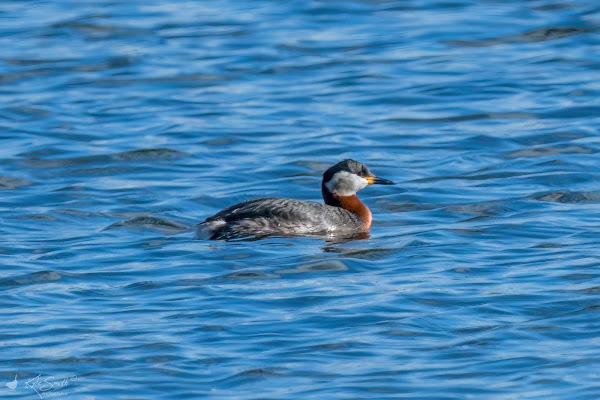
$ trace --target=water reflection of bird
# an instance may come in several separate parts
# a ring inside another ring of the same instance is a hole
[[[15,390],[16,388],[18,383],[17,379],[17,375],[16,374],[14,380],[5,384],[10,390]]]
[[[252,236],[280,235],[284,236],[295,235],[318,235],[322,234],[351,235],[369,231],[372,220],[372,215],[369,209],[357,198],[356,193],[367,186],[373,184],[395,184],[387,179],[377,177],[363,164],[354,160],[346,159],[329,168],[324,172],[321,188],[325,204],[294,199],[273,197],[250,200],[228,207],[198,224],[197,237],[205,239],[229,239]]]

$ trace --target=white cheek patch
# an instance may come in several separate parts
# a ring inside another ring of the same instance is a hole
[[[358,176],[359,175],[352,174],[346,171],[341,171],[334,174],[334,175],[325,185],[330,192],[339,196],[350,196],[354,194],[368,185],[368,181],[365,179]]]

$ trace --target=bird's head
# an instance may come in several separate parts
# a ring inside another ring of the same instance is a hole
[[[369,185],[376,184],[390,185],[395,183],[389,180],[375,176],[366,165],[351,159],[345,159],[326,170],[323,176],[322,187],[323,195],[327,203],[327,195],[339,197],[352,196],[362,189]]]

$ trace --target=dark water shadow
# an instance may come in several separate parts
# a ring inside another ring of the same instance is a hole
[[[531,43],[548,41],[561,39],[567,37],[589,33],[596,31],[592,28],[567,26],[565,27],[554,27],[540,28],[528,31],[522,33],[492,38],[476,40],[451,40],[445,41],[445,43],[458,46],[473,47],[487,47],[505,44],[522,43]]]
[[[148,229],[171,233],[178,233],[184,231],[190,230],[192,227],[166,218],[150,216],[140,216],[125,221],[114,223],[105,228],[104,230],[108,230],[121,228],[140,229]]]

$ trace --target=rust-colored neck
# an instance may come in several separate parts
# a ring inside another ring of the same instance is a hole
[[[323,190],[323,196],[326,204],[333,206],[340,207],[358,215],[363,224],[363,229],[367,231],[370,227],[372,222],[372,215],[368,207],[362,203],[356,195],[346,196],[340,196],[333,194],[326,190]]]

